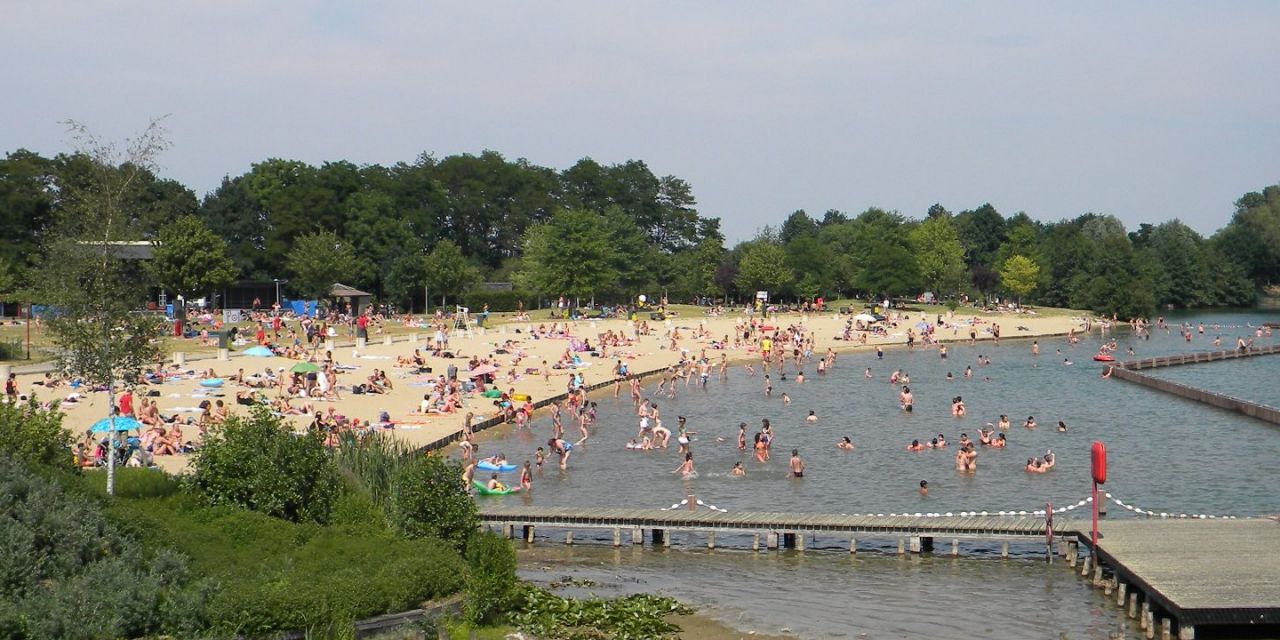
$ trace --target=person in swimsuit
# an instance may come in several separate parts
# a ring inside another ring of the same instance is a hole
[[[923,497],[928,497],[928,484],[927,480],[921,480],[919,483],[918,494]]]
[[[912,442],[906,447],[907,451],[917,452],[922,451],[925,447],[917,440],[912,440]]]
[[[768,458],[768,449],[762,433],[757,432],[754,437],[754,447],[755,459],[759,462],[764,463]]]
[[[747,441],[746,430],[747,426],[745,422],[741,422],[740,425],[739,431],[737,439],[737,444],[739,451],[746,451],[747,447]]]
[[[496,491],[501,492],[507,490],[507,487],[499,481],[497,473],[493,473],[486,486],[491,491]]]
[[[998,427],[1002,431],[1010,429],[1010,421],[1006,414],[1001,414],[999,418]]]
[[[844,436],[841,441],[837,443],[836,447],[842,450],[847,450],[851,451],[855,448],[849,436]]]
[[[696,477],[696,471],[694,467],[693,456],[691,452],[685,454],[685,457],[681,464],[672,472],[673,474],[677,473],[681,474],[683,478],[689,478]]]
[[[1060,420],[1057,424],[1057,432],[1067,432],[1068,430],[1067,425],[1066,427],[1065,422]]]
[[[805,420],[808,422],[816,422],[818,419],[814,410],[810,410],[808,415]]]
[[[1007,444],[1006,435],[1002,433],[997,435],[995,439],[992,443],[992,446],[996,448],[1005,448]]]
[[[523,491],[527,491],[531,489],[532,473],[529,461],[527,459],[522,468],[519,480],[519,485]]]
[[[902,410],[906,412],[913,412],[913,396],[908,386],[903,386],[899,397]]]
[[[791,456],[789,463],[789,476],[795,478],[803,478],[805,465],[803,461],[800,457],[797,449],[792,449]]]
[[[742,464],[739,460],[739,462],[735,462],[732,468],[729,473],[730,476],[736,476],[738,477],[745,476],[745,470],[742,466]]]
[[[1024,427],[1029,429],[1033,429],[1038,426],[1033,416],[1028,416],[1027,420],[1024,423]]]
[[[953,398],[951,412],[954,417],[963,417],[966,413],[966,408],[960,395]]]

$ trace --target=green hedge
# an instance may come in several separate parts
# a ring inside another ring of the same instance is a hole
[[[23,463],[67,470],[75,468],[70,448],[72,437],[69,431],[62,426],[61,412],[42,410],[33,396],[28,402],[14,404],[0,403],[0,453]]]
[[[516,571],[517,564],[515,551],[508,540],[491,532],[484,532],[474,536],[467,546],[466,559],[469,570],[467,578],[467,597],[464,614],[470,623],[477,624],[492,622],[500,615],[508,611],[516,595],[517,578]]]
[[[525,310],[530,310],[536,307],[537,295],[519,291],[500,291],[474,290],[466,293],[463,297],[462,305],[468,307],[473,314],[481,311],[484,305],[488,304],[491,312],[507,312],[516,311],[519,302],[523,301]]]
[[[421,602],[461,591],[466,573],[465,563],[449,545],[434,539],[411,540],[366,531],[354,535],[340,527],[293,523],[230,506],[208,507],[190,496],[178,495],[166,499],[114,500],[107,511],[114,520],[130,523],[129,529],[149,547],[171,547],[189,557],[192,570],[215,579],[220,587],[210,597],[204,611],[209,624],[216,632],[258,636],[281,630],[300,629],[319,637],[345,634],[354,620],[416,607]]]

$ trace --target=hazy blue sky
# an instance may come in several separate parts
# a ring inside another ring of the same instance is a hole
[[[203,193],[267,157],[385,163],[488,149],[560,169],[587,155],[606,163],[642,158],[656,172],[690,180],[703,214],[722,217],[729,240],[742,239],[800,207],[817,216],[830,207],[855,212],[875,204],[919,218],[936,201],[956,212],[989,201],[1007,216],[1021,210],[1047,221],[1091,211],[1115,214],[1128,225],[1179,217],[1205,234],[1225,224],[1239,195],[1280,180],[1280,2],[1197,3],[613,2],[309,2],[226,0],[203,2],[49,2],[6,2],[0,20],[0,80],[0,151],[26,147],[49,155],[69,149],[61,119],[78,118],[106,137],[123,138],[140,130],[151,115],[167,114],[173,147],[162,159],[163,173]]]

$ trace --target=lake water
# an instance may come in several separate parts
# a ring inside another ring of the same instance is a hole
[[[706,388],[680,385],[674,398],[654,397],[671,429],[682,414],[697,434],[692,447],[700,477],[687,481],[670,473],[681,461],[675,448],[639,453],[623,448],[639,424],[624,387],[622,399],[598,393],[600,416],[590,441],[576,448],[565,472],[552,460],[535,478],[532,493],[499,498],[541,505],[668,507],[690,492],[707,503],[734,511],[796,511],[862,513],[1030,510],[1074,503],[1089,494],[1089,446],[1095,439],[1107,443],[1110,465],[1107,489],[1125,502],[1158,512],[1254,515],[1280,511],[1275,493],[1280,430],[1259,421],[1101,376],[1101,365],[1090,360],[1105,337],[1096,332],[1073,347],[1063,338],[1039,339],[1040,356],[1032,356],[1031,340],[949,345],[946,360],[935,349],[887,350],[882,361],[873,352],[840,354],[835,369],[822,376],[808,369],[806,383],[796,385],[790,364],[785,382],[774,371],[774,396],[762,395],[763,374],[750,378],[742,365],[731,367],[728,381],[712,380]],[[1031,547],[1010,562],[989,558],[903,560],[876,556],[760,554],[734,552],[615,554],[611,550],[538,548],[533,554],[568,554],[555,561],[590,572],[595,567],[690,599],[730,623],[747,619],[767,633],[788,626],[801,636],[942,637],[956,608],[977,612],[964,635],[991,637],[1104,637],[1121,621],[1064,570],[1047,569]],[[1158,374],[1265,402],[1276,402],[1280,356],[1166,369]],[[1176,330],[1138,339],[1124,329],[1115,333],[1122,359],[1212,349],[1213,329],[1186,343]],[[977,473],[956,472],[953,459],[961,432],[976,440],[978,428],[1002,414],[1011,418],[1007,449],[979,448]],[[500,450],[519,463],[549,438],[549,419],[540,418],[526,431],[486,434],[485,454]],[[773,459],[761,465],[735,448],[738,423],[747,422],[749,438],[766,418],[774,425]],[[1219,325],[1224,344],[1274,315],[1263,313],[1218,313],[1169,319]],[[897,368],[909,373],[916,411],[904,414],[887,376]],[[1052,449],[1058,466],[1046,475],[1024,472],[1025,461]],[[952,446],[912,454],[904,449],[913,438],[925,442],[941,432]],[[786,478],[790,450],[797,449],[807,465],[804,479]],[[957,419],[949,415],[953,396],[962,396],[969,416]],[[833,446],[843,435],[852,438],[857,450],[844,452]],[[921,479],[929,480],[930,495],[923,499],[915,491]],[[727,471],[741,460],[747,477],[730,477]],[[650,379],[645,392],[656,394],[657,379]],[[814,424],[804,420],[811,409],[820,417]],[[1126,517],[1126,511],[1112,507],[1110,517]],[[992,365],[978,365],[978,354],[991,358]],[[1054,429],[1060,419],[1069,427],[1065,434]],[[785,407],[779,395],[785,391],[793,401]],[[1039,428],[1021,426],[1032,415]],[[934,616],[912,616],[923,607]]]

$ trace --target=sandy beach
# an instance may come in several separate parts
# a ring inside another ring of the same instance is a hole
[[[497,414],[493,399],[472,395],[466,398],[462,409],[451,414],[414,414],[427,389],[427,379],[444,374],[451,363],[465,376],[470,357],[489,358],[499,366],[495,387],[528,395],[535,401],[565,393],[570,374],[581,371],[586,386],[609,381],[617,359],[624,359],[631,373],[653,371],[679,362],[682,351],[696,359],[704,349],[713,363],[725,353],[731,363],[739,363],[759,357],[748,347],[712,349],[708,338],[695,339],[692,334],[702,325],[712,337],[732,336],[736,326],[748,323],[748,316],[736,308],[719,316],[684,316],[649,322],[650,336],[640,336],[631,346],[608,349],[609,358],[578,352],[583,366],[575,371],[555,370],[549,376],[525,374],[526,369],[557,362],[571,343],[566,337],[532,338],[540,325],[550,329],[552,320],[503,324],[487,330],[456,331],[449,340],[454,359],[428,355],[433,330],[427,328],[387,345],[387,337],[372,334],[365,348],[337,347],[333,357],[338,364],[353,367],[339,375],[340,401],[310,400],[319,412],[334,407],[339,414],[363,420],[376,419],[385,410],[397,424],[391,432],[412,445],[426,445],[460,434],[466,413],[473,412],[477,423]],[[1060,335],[1083,327],[1084,315],[1056,312],[1043,315],[1002,313],[976,314],[960,311],[934,335],[939,342],[968,341],[969,322],[977,319],[978,340],[992,339],[987,329],[993,322],[1000,325],[1002,339]],[[933,306],[922,312],[905,312],[887,336],[869,336],[865,345],[838,339],[850,316],[833,313],[810,314],[790,313],[772,315],[763,321],[768,326],[804,325],[814,332],[818,352],[844,352],[883,345],[905,348],[906,328],[948,313]],[[197,378],[140,387],[137,397],[154,390],[161,414],[197,415],[192,411],[203,400],[222,399],[234,413],[246,411],[236,403],[236,391],[248,389],[229,381],[220,389],[203,388]],[[276,357],[247,357],[234,354],[227,362],[213,358],[188,361],[184,369],[199,371],[211,369],[224,379],[243,369],[246,374],[290,368],[299,361]],[[107,393],[90,393],[74,405],[64,405],[64,425],[78,436],[107,413]],[[610,330],[633,337],[632,323],[622,319],[569,321],[568,334],[596,346],[598,335]],[[349,386],[364,382],[374,369],[383,369],[395,387],[387,394],[352,395]],[[41,400],[65,398],[71,390],[62,385],[51,394],[35,383],[43,374],[19,374],[19,387],[23,394],[33,393]],[[420,375],[398,364],[395,357],[411,355],[418,347],[433,373]],[[157,466],[178,474],[187,468],[189,455],[156,456]],[[311,416],[285,416],[300,431],[311,421]],[[678,329],[681,335],[676,352],[670,349],[670,332]],[[198,429],[185,426],[183,439],[198,441]],[[514,369],[518,374],[509,382],[507,373]],[[276,389],[262,390],[274,399]],[[522,356],[517,366],[510,365],[515,357]]]

